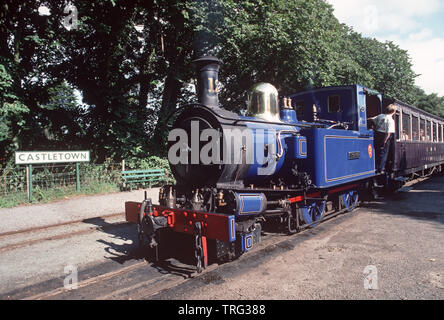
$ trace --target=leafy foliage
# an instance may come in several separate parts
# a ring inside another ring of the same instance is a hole
[[[273,83],[283,95],[311,87],[360,83],[388,95],[419,106],[432,113],[444,114],[444,99],[434,94],[428,95],[414,85],[415,76],[408,53],[391,42],[382,42],[364,37],[336,19],[331,6],[323,0],[244,0],[114,0],[100,1],[78,0],[48,1],[40,0],[25,2],[4,0],[0,6],[0,158],[7,162],[15,150],[46,149],[89,149],[97,162],[126,160],[142,167],[152,163],[167,169],[166,161],[149,157],[166,155],[167,119],[181,104],[194,99],[193,82],[195,72],[190,61],[202,54],[216,54],[223,62],[220,79],[223,84],[220,100],[227,109],[238,110],[243,109],[247,91],[253,84],[262,81]],[[64,28],[62,22],[66,15],[63,10],[68,3],[75,5],[78,11],[78,26],[69,30]],[[38,8],[42,5],[46,5],[51,13],[48,17],[39,15]],[[76,90],[81,93],[82,103],[75,95]]]
[[[0,158],[5,159],[10,152],[14,149],[16,140],[16,133],[23,127],[24,123],[22,115],[29,112],[29,109],[21,103],[19,99],[11,92],[12,84],[12,78],[4,66],[0,64],[0,106],[1,104],[0,113]]]
[[[414,100],[412,104],[428,112],[435,114],[439,116],[444,117],[444,97],[440,97],[435,93],[427,95],[422,89],[416,87],[413,94]]]

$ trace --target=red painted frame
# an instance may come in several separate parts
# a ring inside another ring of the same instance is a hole
[[[172,229],[176,232],[184,233],[193,235],[195,233],[194,224],[197,222],[201,222],[202,232],[202,236],[208,239],[215,239],[228,242],[235,240],[230,238],[230,230],[234,216],[196,211],[192,210],[178,209],[169,208],[157,205],[153,205],[153,216],[165,216],[168,220],[168,227]],[[141,203],[139,202],[125,202],[125,211],[126,221],[138,223],[138,219]]]

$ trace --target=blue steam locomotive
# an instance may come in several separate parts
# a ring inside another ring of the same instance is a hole
[[[383,176],[375,175],[375,154],[373,129],[367,118],[383,112],[384,101],[380,93],[360,85],[321,88],[305,91],[279,98],[277,90],[270,84],[260,83],[253,87],[249,95],[247,113],[240,115],[219,107],[217,88],[220,62],[217,58],[207,56],[194,60],[198,73],[197,89],[198,103],[182,107],[169,135],[169,162],[177,184],[164,186],[159,192],[159,205],[153,205],[149,198],[141,202],[126,202],[126,220],[138,223],[140,244],[147,237],[151,247],[157,248],[161,242],[180,234],[191,239],[198,271],[205,267],[209,260],[230,260],[249,250],[260,241],[263,229],[277,226],[291,234],[316,225],[322,220],[355,209],[360,198],[374,195],[376,180],[381,178],[386,187],[399,188],[406,180],[405,170],[389,170],[398,166],[389,160],[387,173]],[[442,170],[444,159],[442,119],[436,118],[441,130],[440,139],[436,144],[443,153],[436,155],[433,166],[423,165],[429,169]],[[397,121],[399,126],[399,108]]]

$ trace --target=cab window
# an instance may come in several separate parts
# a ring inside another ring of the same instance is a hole
[[[303,119],[305,106],[305,100],[299,100],[294,103],[294,108],[296,112],[297,116],[297,119]]]
[[[338,95],[333,95],[328,97],[328,112],[331,113],[335,113],[340,112],[341,108],[340,107],[340,96]]]

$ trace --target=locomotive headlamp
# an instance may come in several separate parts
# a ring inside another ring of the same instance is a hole
[[[251,91],[248,97],[248,112],[249,116],[256,117],[265,120],[273,122],[282,122],[279,115],[280,111],[278,99],[278,92],[276,88],[272,85],[268,83],[259,83],[254,86]]]

